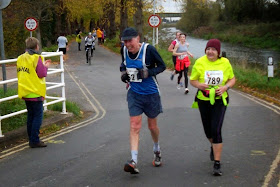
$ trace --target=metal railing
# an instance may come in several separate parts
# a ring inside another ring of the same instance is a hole
[[[47,91],[52,89],[61,87],[61,97],[47,96],[47,93],[46,96],[43,106],[44,106],[44,110],[47,110],[47,106],[50,105],[60,102],[62,102],[62,114],[67,114],[66,109],[66,104],[65,87],[64,74],[63,57],[63,53],[61,52],[42,52],[43,62],[47,56],[48,57],[60,56],[60,67],[58,68],[48,68],[47,76],[48,75],[59,73],[61,74],[60,82],[46,82],[47,87],[46,89]],[[0,137],[4,137],[3,133],[2,135],[1,121],[4,119],[21,114],[27,112],[27,109],[23,109],[25,110],[22,110],[11,113],[1,116],[1,113],[0,116]],[[0,81],[0,86],[9,83],[17,82],[19,80],[16,78],[11,78],[13,79],[9,79]],[[18,98],[18,95],[14,95],[8,97],[0,98],[0,103],[14,99]],[[0,65],[5,64],[12,63],[17,61],[17,59],[10,59],[6,60],[2,60],[0,61]],[[47,103],[47,99],[51,99],[53,101],[48,102]]]

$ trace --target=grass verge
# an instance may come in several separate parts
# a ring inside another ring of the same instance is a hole
[[[22,113],[24,114],[20,114],[13,117],[7,118],[2,120],[1,123],[2,132],[5,133],[19,128],[25,125],[26,125],[27,117],[26,113]],[[15,112],[21,110],[26,109],[25,102],[18,98],[16,99],[15,99],[3,102],[0,106],[0,114],[1,116]],[[76,103],[70,101],[66,101],[66,107],[67,111],[73,113],[76,117],[80,117],[83,115],[82,114],[79,107]],[[8,89],[7,93],[4,95],[3,89],[0,89],[0,98],[9,97],[7,96],[17,95],[17,90],[13,89]],[[55,104],[48,106],[48,110],[55,111],[62,111],[62,103],[55,103]],[[44,119],[51,117],[49,114],[44,112]]]

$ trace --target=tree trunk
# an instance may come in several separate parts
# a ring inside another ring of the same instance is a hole
[[[107,36],[109,39],[113,39],[115,37],[116,31],[115,16],[115,6],[113,2],[110,2],[109,5],[110,9],[108,11],[108,15],[111,15],[108,17],[109,23],[109,27],[107,27],[108,29]],[[106,25],[108,25],[107,23]]]
[[[135,0],[134,5],[136,9],[136,11],[133,17],[136,30],[138,31],[140,38],[140,42],[143,42],[144,41],[142,36],[143,34],[143,19],[142,21],[143,16],[142,11],[143,5],[142,0]]]
[[[127,0],[121,0],[120,11],[120,16],[121,14],[120,21],[120,37],[124,29],[128,27],[128,21],[127,6]]]
[[[40,25],[39,25],[36,30],[36,37],[39,41],[39,47],[41,51],[42,49],[42,41],[41,36]]]

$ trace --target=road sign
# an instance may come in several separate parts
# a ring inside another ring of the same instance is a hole
[[[31,17],[30,17],[26,19],[25,22],[25,28],[30,31],[32,31],[36,30],[36,29],[38,25],[38,23],[36,19]]]
[[[0,9],[4,9],[5,8],[10,4],[11,0],[0,0]]]
[[[161,20],[160,16],[154,14],[152,15],[148,18],[148,22],[151,27],[158,27],[160,25],[161,21]]]

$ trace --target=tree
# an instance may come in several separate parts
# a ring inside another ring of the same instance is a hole
[[[122,33],[124,29],[128,27],[128,12],[127,1],[129,0],[121,0],[120,3],[120,16],[121,14],[120,19],[120,33]]]
[[[142,0],[134,0],[134,6],[136,9],[136,11],[133,17],[135,27],[138,32],[140,37],[140,41],[142,42],[144,40],[142,36],[143,34],[143,15],[142,11],[143,7],[143,3]]]

